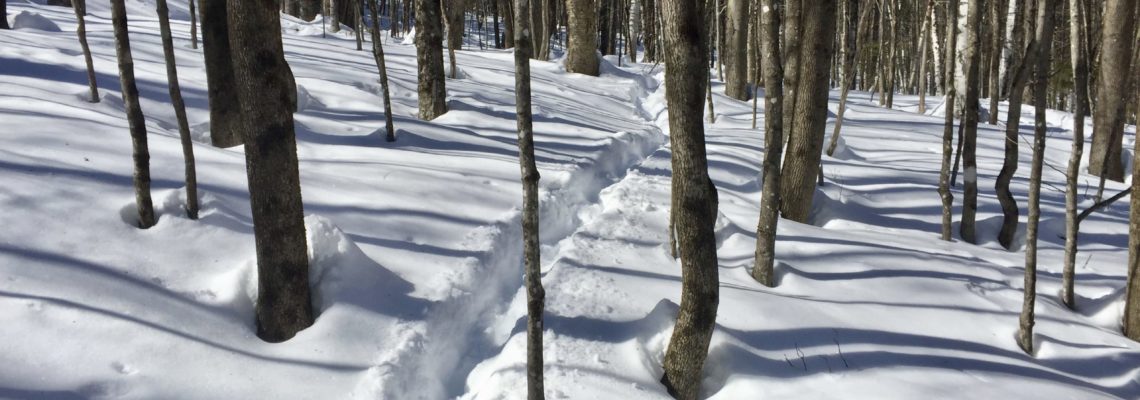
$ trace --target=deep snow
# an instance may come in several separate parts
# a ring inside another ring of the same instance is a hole
[[[256,277],[243,153],[209,146],[205,80],[200,51],[190,49],[185,5],[172,3],[179,72],[194,136],[203,216],[196,222],[184,217],[181,155],[152,3],[129,1],[135,67],[148,124],[158,225],[146,231],[133,228],[130,143],[121,103],[108,6],[92,2],[87,23],[103,102],[86,103],[86,77],[71,10],[10,1],[8,14],[30,22],[0,34],[0,134],[8,145],[0,150],[0,340],[0,398],[470,398],[523,398],[525,392],[519,174],[515,136],[512,54],[506,50],[459,51],[460,79],[447,81],[450,112],[430,123],[416,120],[414,47],[402,38],[385,39],[398,141],[386,144],[375,64],[346,31],[322,39],[320,25],[282,17],[285,48],[300,91],[296,126],[318,321],[286,344],[266,344],[254,337],[252,324]],[[1069,155],[1071,116],[1053,110],[1044,186],[1036,358],[1023,354],[1013,341],[1021,301],[1023,252],[1005,251],[994,240],[1002,215],[991,188],[1002,158],[1002,128],[984,125],[979,129],[979,245],[939,241],[938,173],[942,124],[932,97],[930,115],[914,114],[916,97],[896,94],[897,111],[876,107],[866,93],[853,93],[837,155],[824,161],[826,185],[818,191],[811,224],[780,222],[778,288],[762,288],[749,277],[759,199],[763,134],[751,128],[751,104],[728,99],[714,86],[718,122],[706,127],[711,174],[719,190],[718,238],[722,298],[702,392],[716,399],[771,397],[834,399],[993,398],[1140,398],[1140,345],[1119,335],[1128,217],[1124,201],[1090,217],[1082,226],[1077,313],[1058,303],[1063,225],[1063,171]],[[549,398],[668,398],[657,379],[679,298],[679,264],[667,255],[665,234],[670,170],[662,66],[605,62],[601,78],[566,74],[558,62],[532,62],[536,142],[542,185],[543,280],[547,288],[546,373]],[[1014,191],[1024,208],[1030,152],[1024,140]],[[1026,108],[1021,136],[1031,137],[1032,108]],[[1130,160],[1135,128],[1129,128],[1125,156]],[[1094,178],[1082,174],[1082,187],[1095,186]],[[1107,193],[1125,188],[1110,181]]]

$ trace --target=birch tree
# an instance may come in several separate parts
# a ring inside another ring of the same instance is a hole
[[[129,40],[126,10],[124,0],[111,0],[112,20],[123,101],[132,142],[134,168],[133,179],[139,228],[146,229],[152,227],[156,221],[151,194],[150,160],[145,120],[139,100],[139,92],[135,80],[133,59]]]

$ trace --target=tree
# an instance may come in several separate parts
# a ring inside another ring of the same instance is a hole
[[[1121,82],[1122,77],[1130,76],[1130,61],[1135,38],[1134,34],[1137,16],[1137,2],[1133,0],[1106,0],[1103,17],[1103,27],[1101,39],[1100,62],[1099,74],[1096,80],[1096,101],[1093,114],[1093,140],[1089,163],[1089,172],[1094,175],[1117,181],[1123,181],[1123,163],[1121,159],[1124,121],[1124,107],[1128,96],[1126,92],[1128,85]]]
[[[0,29],[11,29],[8,22],[7,18],[7,14],[6,1],[8,0],[0,0],[0,18]]]
[[[1006,20],[1005,15],[1008,11],[1007,0],[991,0],[991,10],[990,23],[992,28],[991,35],[992,43],[990,47],[989,79],[988,83],[989,101],[989,117],[988,124],[997,126],[999,115],[1000,88],[1000,61],[1005,42]]]
[[[798,69],[797,82],[785,81],[785,87],[790,88],[795,97],[786,101],[793,106],[791,124],[788,124],[788,115],[784,118],[785,128],[789,133],[788,148],[781,175],[781,209],[784,217],[799,222],[807,222],[815,189],[816,179],[820,172],[821,155],[828,113],[827,108],[829,88],[830,63],[834,50],[836,12],[837,0],[806,1],[802,0],[788,0],[787,5],[789,13],[786,19],[791,21],[793,6],[800,12],[799,26],[794,28],[799,32],[799,44],[788,39],[789,47],[787,51],[789,59],[785,72]],[[794,64],[789,60],[797,51],[799,55]],[[790,21],[784,32],[790,32],[793,28]]]
[[[169,21],[169,11],[166,0],[157,0],[156,4],[165,59],[167,69],[168,87],[172,104],[174,108],[178,126],[184,159],[184,171],[186,187],[186,208],[187,216],[191,219],[198,219],[198,203],[195,164],[192,141],[184,103],[179,86],[173,41]],[[79,0],[78,4],[82,4],[85,0]]]
[[[754,268],[751,275],[763,285],[770,287],[775,285],[774,268],[776,235],[779,216],[780,168],[783,145],[782,109],[783,105],[783,67],[780,56],[779,39],[779,18],[774,0],[762,0],[760,12],[761,24],[761,69],[764,75],[765,93],[765,153],[761,210],[757,230],[757,239]]]
[[[978,191],[976,151],[978,119],[979,121],[980,61],[979,48],[981,44],[980,38],[980,22],[984,7],[984,0],[970,0],[968,6],[966,29],[968,30],[963,63],[966,81],[964,105],[962,118],[963,130],[963,162],[965,171],[964,194],[960,234],[963,240],[969,243],[976,243],[975,230]]]
[[[669,123],[672,154],[672,213],[676,221],[676,232],[681,255],[682,290],[679,314],[664,360],[662,382],[674,397],[687,400],[697,398],[702,378],[702,372],[715,322],[719,298],[718,266],[714,225],[717,213],[717,192],[708,174],[702,115],[702,96],[707,86],[708,44],[705,34],[706,8],[701,0],[664,0],[663,4],[666,74],[666,99],[669,109]]]
[[[88,101],[92,103],[96,103],[100,102],[96,77],[94,69],[92,57],[86,36],[85,17],[86,13],[85,0],[76,0],[73,8],[78,22],[77,29],[77,35],[82,49],[87,70],[87,75],[89,87],[89,97]]]
[[[444,19],[446,27],[446,36],[451,70],[450,75],[451,79],[457,79],[457,69],[455,51],[461,48],[463,39],[464,22],[465,0],[447,0],[443,2]]]
[[[533,43],[530,37],[528,10],[530,0],[516,0],[515,29],[516,108],[520,167],[524,192],[523,213],[525,280],[527,295],[527,383],[529,400],[544,400],[543,363],[543,318],[545,294],[541,280],[539,229],[539,195],[538,184],[540,177],[536,164],[534,149],[531,101],[530,64]]]
[[[1033,341],[1034,311],[1036,296],[1036,275],[1038,228],[1040,217],[1040,193],[1047,128],[1046,109],[1050,54],[1052,47],[1053,21],[1053,0],[1038,0],[1034,52],[1034,89],[1035,121],[1033,153],[1030,176],[1028,199],[1028,220],[1026,234],[1024,293],[1023,308],[1020,317],[1018,336],[1018,344],[1027,353],[1032,355],[1034,351]]]
[[[415,0],[416,37],[415,42],[417,53],[419,117],[424,120],[431,120],[447,112],[446,95],[442,50],[442,32],[440,15],[441,11],[440,0]]]
[[[138,213],[138,226],[144,230],[155,224],[156,220],[151,197],[149,162],[149,152],[147,142],[147,133],[144,116],[139,101],[139,93],[135,81],[133,60],[130,47],[126,10],[124,0],[112,0],[112,19],[123,101],[132,140],[134,168],[133,180],[135,188],[136,205]]]
[[[944,112],[945,112],[943,133],[942,160],[939,182],[939,192],[942,202],[942,240],[950,241],[952,237],[952,217],[953,195],[950,189],[950,180],[951,160],[953,149],[954,117],[954,108],[956,92],[953,82],[955,74],[956,32],[955,32],[958,8],[958,0],[948,0],[946,11],[946,41],[944,62],[945,84],[946,93],[944,103]]]
[[[1083,23],[1085,2],[1080,0],[1069,0],[1070,20],[1070,53],[1074,79],[1073,120],[1073,143],[1067,172],[1066,185],[1065,255],[1064,260],[1061,299],[1063,303],[1071,309],[1076,309],[1074,289],[1076,256],[1079,232],[1079,224],[1077,211],[1078,203],[1078,180],[1084,143],[1084,127],[1088,106],[1088,97],[1087,88],[1089,71],[1088,52],[1085,45],[1086,35]]]
[[[933,0],[927,0],[921,17],[923,21],[919,39],[921,43],[919,53],[919,68],[917,77],[918,81],[918,93],[919,97],[918,106],[918,113],[922,114],[926,113],[926,99],[927,86],[925,82],[927,74],[927,56],[929,52],[928,47],[930,43],[931,18],[934,16],[934,4]]]
[[[568,44],[566,60],[566,72],[578,73],[593,76],[599,75],[599,61],[597,55],[597,20],[595,11],[597,0],[568,0],[567,4],[568,24]]]
[[[726,64],[725,87],[725,94],[729,97],[742,101],[749,99],[748,82],[748,59],[746,50],[747,46],[749,14],[748,0],[728,0],[727,5],[725,37],[727,41],[727,48],[732,50],[727,51],[722,55]]]
[[[642,21],[642,0],[629,0],[629,10],[628,27],[629,31],[627,47],[628,56],[631,63],[637,61],[638,37],[642,30],[641,19]]]
[[[307,248],[298,167],[291,95],[293,77],[283,53],[278,10],[273,2],[254,2],[243,0],[228,0],[228,15],[232,65],[241,113],[240,126],[244,139],[248,182],[255,237],[258,272],[258,298],[256,306],[257,332],[259,337],[268,342],[279,342],[287,340],[314,322],[310,294]]]
[[[386,69],[385,56],[379,30],[379,19],[377,11],[377,0],[369,0],[370,13],[372,14],[372,27],[371,34],[373,45],[373,50],[374,60],[377,66],[383,95],[385,121],[386,141],[391,142],[396,141],[392,115],[388,76]]]
[[[195,0],[189,0],[188,4],[189,8],[190,20],[190,32],[192,48],[194,49],[198,49],[198,28],[197,13],[195,7]]]
[[[1140,141],[1136,141],[1134,152],[1132,175],[1130,211],[1129,243],[1127,291],[1124,316],[1124,334],[1132,340],[1140,341],[1140,278],[1137,277],[1140,273],[1140,196],[1135,194],[1140,192],[1140,167]]]
[[[1003,212],[1003,221],[998,237],[999,244],[1008,249],[1012,249],[1014,236],[1019,222],[1019,209],[1010,189],[1010,184],[1018,168],[1019,150],[1019,136],[1022,100],[1028,73],[1028,67],[1032,60],[1032,48],[1015,39],[1024,39],[1024,32],[1029,16],[1020,16],[1024,12],[1026,0],[1014,0],[1016,11],[1019,17],[1014,20],[1011,36],[1016,40],[1011,42],[1011,51],[1008,59],[1011,79],[1011,87],[1009,91],[1007,119],[1005,132],[1003,165],[995,181],[995,191]]]
[[[830,142],[826,152],[828,156],[833,156],[837,148],[846,107],[849,90],[853,83],[855,75],[853,71],[854,63],[860,59],[860,55],[867,53],[860,45],[865,41],[871,13],[874,9],[873,4],[865,4],[862,9],[861,14],[857,22],[855,44],[856,54],[849,58],[845,55],[840,58],[843,66],[842,88],[836,117]],[[846,48],[847,30],[845,27],[840,36],[841,49]],[[918,106],[922,109],[922,100]]]
[[[237,102],[236,84],[230,57],[229,29],[227,25],[228,13],[226,0],[200,0],[199,5],[203,44],[203,51],[208,90],[208,99],[210,111],[210,133],[212,144],[217,147],[232,147],[242,144],[242,136],[240,130],[240,112]]]

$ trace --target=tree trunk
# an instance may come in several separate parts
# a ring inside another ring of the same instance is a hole
[[[948,0],[946,12],[946,36],[944,79],[946,90],[944,108],[945,115],[944,119],[942,163],[939,182],[939,191],[942,202],[942,239],[949,242],[952,238],[952,217],[953,195],[950,189],[951,173],[951,158],[953,154],[954,110],[956,91],[953,81],[955,74],[956,42],[957,35],[955,31],[958,7],[958,0]]]
[[[135,188],[136,205],[138,213],[138,226],[144,230],[155,224],[156,220],[151,197],[151,181],[149,167],[149,153],[147,145],[147,134],[144,116],[139,101],[139,95],[134,76],[134,68],[129,39],[126,10],[124,0],[112,0],[112,19],[123,101],[132,140],[134,168],[133,180]]]
[[[92,57],[86,36],[85,17],[86,13],[85,0],[77,0],[74,4],[74,10],[77,20],[77,35],[82,49],[87,70],[87,75],[89,87],[89,96],[88,101],[92,103],[100,103],[96,75],[94,70]]]
[[[1134,0],[1106,0],[1104,12],[1101,45],[1099,75],[1097,79],[1096,105],[1093,109],[1093,140],[1089,164],[1089,173],[1123,183],[1124,173],[1121,157],[1124,121],[1124,105],[1129,94],[1125,92],[1128,86],[1120,81],[1130,75],[1130,66],[1136,21],[1136,7],[1138,3]]]
[[[329,20],[329,31],[335,33],[340,32],[340,17],[339,19],[340,12],[338,12],[341,2],[346,0],[329,0],[329,9],[330,11],[328,16]]]
[[[524,240],[525,281],[527,296],[527,362],[526,367],[528,400],[544,400],[543,353],[543,318],[545,294],[541,280],[538,184],[540,176],[536,166],[533,135],[531,101],[530,62],[533,42],[530,36],[529,0],[515,0],[515,70],[517,123],[520,167],[524,194],[522,219]]]
[[[1002,50],[1004,49],[1006,25],[1005,27],[1006,18],[1003,13],[1008,9],[1007,4],[1007,0],[991,0],[992,4],[991,9],[992,39],[988,78],[989,78],[988,86],[989,104],[989,116],[988,123],[991,125],[997,125],[999,119],[1000,83],[1000,69]],[[1020,44],[1013,44],[1013,46],[1020,46]]]
[[[628,53],[629,61],[633,63],[637,62],[638,38],[642,30],[641,19],[642,21],[642,0],[629,0],[629,16],[628,20],[629,28],[628,42],[626,48]]]
[[[1040,216],[1040,191],[1047,130],[1046,112],[1047,91],[1049,72],[1050,53],[1052,46],[1053,20],[1053,0],[1038,0],[1034,53],[1034,85],[1035,123],[1033,153],[1028,198],[1028,219],[1026,235],[1024,297],[1023,307],[1020,317],[1019,330],[1017,338],[1019,346],[1028,354],[1033,355],[1034,351],[1033,339],[1034,311],[1036,296],[1036,276],[1038,228]]]
[[[1011,87],[1009,91],[1007,121],[1005,128],[1004,153],[1003,166],[995,181],[995,191],[1003,212],[1003,221],[998,237],[999,244],[1012,251],[1013,241],[1019,221],[1019,209],[1009,186],[1018,168],[1019,148],[1019,133],[1023,93],[1032,57],[1032,48],[1019,42],[1011,42],[1010,54],[1007,59],[1010,64],[1008,68],[1011,79]],[[1012,37],[1022,37],[1029,16],[1015,18]],[[1025,9],[1024,4],[1025,0],[1014,0],[1016,9],[1019,12]]]
[[[465,0],[447,0],[443,2],[444,10],[444,17],[450,66],[450,79],[457,79],[457,69],[455,51],[462,48],[464,22]]]
[[[829,157],[834,155],[837,148],[844,116],[846,109],[848,95],[854,79],[854,64],[861,58],[860,55],[865,53],[860,46],[865,41],[871,14],[873,8],[872,4],[864,4],[861,14],[857,23],[855,43],[856,53],[849,61],[845,55],[842,61],[844,65],[844,74],[838,110],[834,125],[832,134],[829,145],[826,152]],[[840,40],[841,48],[845,48],[847,37],[846,29],[845,27]]]
[[[297,332],[311,325],[314,318],[310,299],[309,270],[292,108],[289,92],[294,89],[292,73],[284,58],[281,39],[279,14],[272,2],[254,2],[243,0],[229,0],[229,27],[232,62],[241,112],[241,127],[244,138],[248,181],[254,229],[258,270],[257,335],[266,342],[281,342],[293,337]]]
[[[431,120],[447,112],[445,79],[444,74],[442,48],[442,33],[440,13],[440,0],[416,0],[415,16],[416,20],[416,33],[415,42],[417,54],[419,117],[424,120]]]
[[[729,97],[743,101],[749,99],[748,82],[748,63],[746,50],[748,41],[749,3],[745,0],[727,0],[727,7],[725,37],[728,51],[721,54],[726,65],[725,88],[725,94]]]
[[[184,169],[186,188],[186,211],[189,219],[198,219],[198,203],[195,165],[192,142],[184,103],[179,86],[173,41],[169,23],[169,12],[166,0],[156,0],[157,9],[167,72],[168,86],[172,104],[175,111],[184,159]],[[78,4],[82,4],[85,0],[79,0]]]
[[[921,17],[923,21],[919,40],[921,41],[920,48],[918,72],[918,114],[926,114],[926,95],[927,89],[925,83],[927,72],[927,56],[929,52],[928,46],[930,42],[931,17],[933,13],[934,4],[933,0],[927,0],[923,13]]]
[[[0,29],[11,29],[8,22],[7,17],[7,13],[6,0],[0,0],[0,18]]]
[[[597,4],[597,0],[568,0],[567,5],[569,38],[565,65],[567,72],[584,74],[597,77],[599,73],[599,61],[597,55],[597,22],[595,9]]]
[[[190,28],[191,43],[193,49],[198,49],[198,27],[196,7],[195,4],[196,0],[189,0]],[[86,0],[79,0],[84,1]]]
[[[1078,179],[1083,151],[1085,118],[1088,107],[1087,85],[1089,70],[1087,49],[1085,45],[1085,33],[1083,23],[1084,17],[1084,0],[1070,0],[1070,51],[1074,82],[1073,117],[1073,143],[1067,172],[1066,187],[1066,211],[1065,250],[1062,285],[1062,302],[1071,309],[1076,309],[1074,289],[1076,256],[1079,234],[1079,223],[1077,219],[1078,195]]]
[[[241,116],[237,102],[236,83],[230,59],[231,55],[227,22],[227,0],[200,0],[199,6],[204,50],[205,70],[207,75],[208,95],[210,111],[210,132],[212,144],[217,147],[227,148],[242,144],[242,137],[239,129]]]
[[[706,33],[707,9],[701,0],[664,0],[663,6],[666,71],[666,99],[669,106],[669,121],[672,156],[672,213],[676,221],[676,230],[682,263],[682,289],[680,310],[664,361],[662,382],[670,393],[678,399],[693,400],[698,397],[704,363],[714,327],[719,297],[718,266],[714,225],[717,213],[717,192],[709,176],[705,149],[703,121],[701,117],[702,95],[707,86],[708,46]]]
[[[789,101],[793,106],[789,145],[781,176],[781,207],[784,217],[802,223],[807,221],[811,209],[817,176],[820,172],[821,153],[828,114],[827,107],[829,88],[829,61],[833,54],[837,0],[806,1],[802,0],[789,0],[788,10],[793,3],[802,2],[796,7],[801,11],[800,42],[796,49],[789,49],[789,55],[799,52],[798,58],[799,72],[796,86],[786,81],[786,87],[794,87],[795,99]],[[789,63],[790,69],[798,65]]]
[[[967,18],[967,40],[963,62],[963,68],[965,68],[966,87],[962,120],[963,127],[963,160],[965,173],[964,194],[960,231],[961,239],[969,243],[976,243],[975,233],[976,229],[977,198],[978,194],[976,145],[977,141],[977,129],[979,117],[980,65],[979,49],[981,44],[979,39],[981,26],[980,20],[985,6],[983,0],[970,0]]]
[[[751,275],[764,286],[772,287],[776,284],[774,275],[775,245],[779,217],[780,167],[783,150],[782,127],[783,87],[783,65],[780,58],[779,39],[779,18],[774,0],[762,0],[760,12],[762,22],[761,33],[762,70],[764,75],[765,89],[765,153],[761,210],[757,230],[757,241],[755,253],[755,264]]]
[[[388,77],[386,69],[385,56],[380,35],[379,26],[378,10],[376,0],[369,0],[369,6],[372,17],[372,22],[373,28],[371,32],[373,47],[374,60],[377,66],[383,95],[385,121],[386,141],[393,142],[396,140],[391,108],[391,104]]]

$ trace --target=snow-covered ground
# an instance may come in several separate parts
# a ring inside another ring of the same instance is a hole
[[[252,324],[256,280],[252,233],[242,150],[210,147],[205,78],[200,50],[191,49],[184,5],[172,4],[180,78],[195,139],[203,217],[193,222],[183,215],[182,159],[152,2],[129,0],[132,46],[150,141],[158,225],[145,231],[132,227],[131,146],[121,103],[108,6],[91,2],[88,27],[102,99],[97,105],[85,102],[86,77],[71,10],[10,1],[9,17],[19,28],[0,35],[0,202],[0,398],[94,399],[115,398],[481,399],[524,398],[525,389],[519,174],[515,131],[512,54],[506,50],[460,51],[460,78],[447,81],[449,113],[430,123],[415,119],[415,49],[401,38],[385,39],[398,142],[386,144],[375,64],[347,32],[322,38],[320,26],[283,17],[285,49],[301,93],[296,123],[318,321],[286,344],[265,344],[255,337]],[[1077,313],[1059,303],[1063,213],[1063,171],[1069,155],[1069,115],[1052,111],[1044,189],[1036,358],[1023,354],[1013,341],[1021,305],[1023,252],[1003,250],[995,241],[1001,212],[991,187],[1002,158],[1002,128],[982,125],[979,141],[979,245],[939,241],[940,201],[936,192],[943,125],[939,116],[914,114],[915,97],[896,95],[897,111],[877,107],[864,92],[853,93],[839,152],[824,161],[826,185],[818,191],[811,225],[781,221],[777,288],[763,288],[748,276],[759,204],[763,133],[751,128],[751,105],[723,97],[715,86],[718,119],[707,131],[710,170],[721,199],[717,225],[722,299],[702,389],[709,398],[913,399],[918,398],[1140,398],[1140,345],[1119,335],[1127,240],[1127,204],[1123,202],[1089,218],[1082,226]],[[670,170],[662,68],[641,64],[618,68],[610,58],[598,78],[567,74],[557,62],[533,62],[536,143],[541,175],[544,282],[547,288],[546,373],[549,398],[596,399],[664,399],[660,365],[679,299],[679,265],[664,248]],[[1024,208],[1030,152],[1025,144],[1013,190]],[[1096,179],[1082,174],[1082,205],[1088,207]],[[1022,135],[1029,138],[1032,109],[1025,110]],[[1130,159],[1135,128],[1129,128],[1125,157]],[[1125,187],[1109,182],[1110,194]]]

